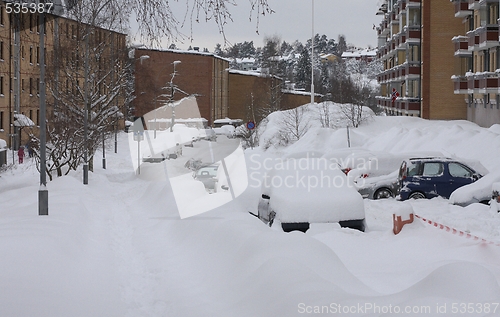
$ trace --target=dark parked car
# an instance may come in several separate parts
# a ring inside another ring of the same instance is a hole
[[[439,196],[449,198],[452,192],[458,188],[476,181],[482,176],[466,164],[450,158],[413,158],[402,162],[399,173],[400,190],[399,193],[401,200],[425,198],[431,198]]]

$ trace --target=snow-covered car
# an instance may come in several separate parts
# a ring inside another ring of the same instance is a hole
[[[221,127],[217,127],[213,129],[217,135],[224,135],[228,137],[229,138],[233,138],[235,134],[235,127],[232,125],[222,125]]]
[[[265,174],[262,181],[262,194],[258,206],[258,215],[261,220],[270,225],[274,222],[280,223],[283,230],[287,232],[294,230],[307,231],[311,223],[338,223],[343,227],[347,227],[364,231],[365,227],[365,215],[363,199],[356,189],[349,185],[346,175],[336,166],[324,166],[325,160],[318,158],[295,158],[285,160],[274,169]]]
[[[213,193],[216,191],[217,181],[217,173],[219,166],[220,165],[215,164],[212,164],[208,165],[202,166],[196,170],[193,174],[194,179],[198,180],[204,184],[205,188],[209,193]]]
[[[475,203],[481,203],[486,204],[490,202],[491,198],[492,187],[494,183],[500,182],[500,169],[492,172],[485,175],[475,182],[457,189],[451,194],[449,201],[452,204],[463,206],[466,206]]]
[[[398,192],[399,187],[398,176],[398,170],[386,175],[371,177],[362,175],[361,177],[356,177],[353,181],[354,185],[363,198],[373,199],[374,200],[386,198],[391,198],[396,196]]]
[[[453,191],[460,187],[473,183],[483,176],[469,166],[459,161],[450,158],[438,157],[428,157],[426,158],[413,158],[402,162],[399,172],[399,195],[401,200],[427,198],[431,198],[439,196],[446,198],[450,197]]]
[[[383,152],[372,152],[368,155],[364,155],[361,161],[358,154],[357,167],[351,168],[348,173],[348,177],[352,180],[353,184],[359,191],[363,198],[374,199],[378,199],[395,197],[399,190],[398,172],[402,161],[411,157],[415,157],[416,154],[407,153],[399,154],[394,154]],[[428,152],[432,155],[442,155],[438,152]]]

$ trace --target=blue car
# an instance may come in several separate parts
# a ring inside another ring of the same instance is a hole
[[[399,173],[399,195],[401,200],[428,198],[428,199],[439,196],[449,198],[452,192],[458,188],[476,181],[482,176],[473,169],[465,164],[449,158],[413,158],[402,162]]]

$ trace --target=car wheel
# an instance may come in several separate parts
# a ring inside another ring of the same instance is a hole
[[[392,191],[390,189],[386,188],[380,188],[382,189],[378,189],[374,194],[373,197],[375,200],[380,199],[390,198],[394,197],[394,195]]]
[[[423,194],[424,193],[419,192],[415,192],[411,194],[410,193],[409,199],[423,199],[427,197]]]

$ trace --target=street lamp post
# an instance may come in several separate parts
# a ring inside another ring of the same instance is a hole
[[[40,184],[38,196],[39,198],[39,215],[48,215],[48,194],[46,176],[46,103],[45,80],[45,13],[41,13],[39,16],[40,30],[39,34],[40,42],[40,79],[39,84],[40,118]]]
[[[311,104],[314,104],[314,0],[312,0],[312,28],[311,47]]]
[[[170,101],[170,105],[172,109],[172,116],[171,121],[170,132],[173,132],[173,127],[175,120],[175,107],[173,103],[174,94],[175,90],[173,85],[173,81],[175,77],[176,73],[176,65],[181,63],[181,61],[174,61],[173,63],[173,67],[174,71],[173,71],[170,83],[170,94],[171,92]],[[156,126],[156,121],[155,123],[155,128]]]

